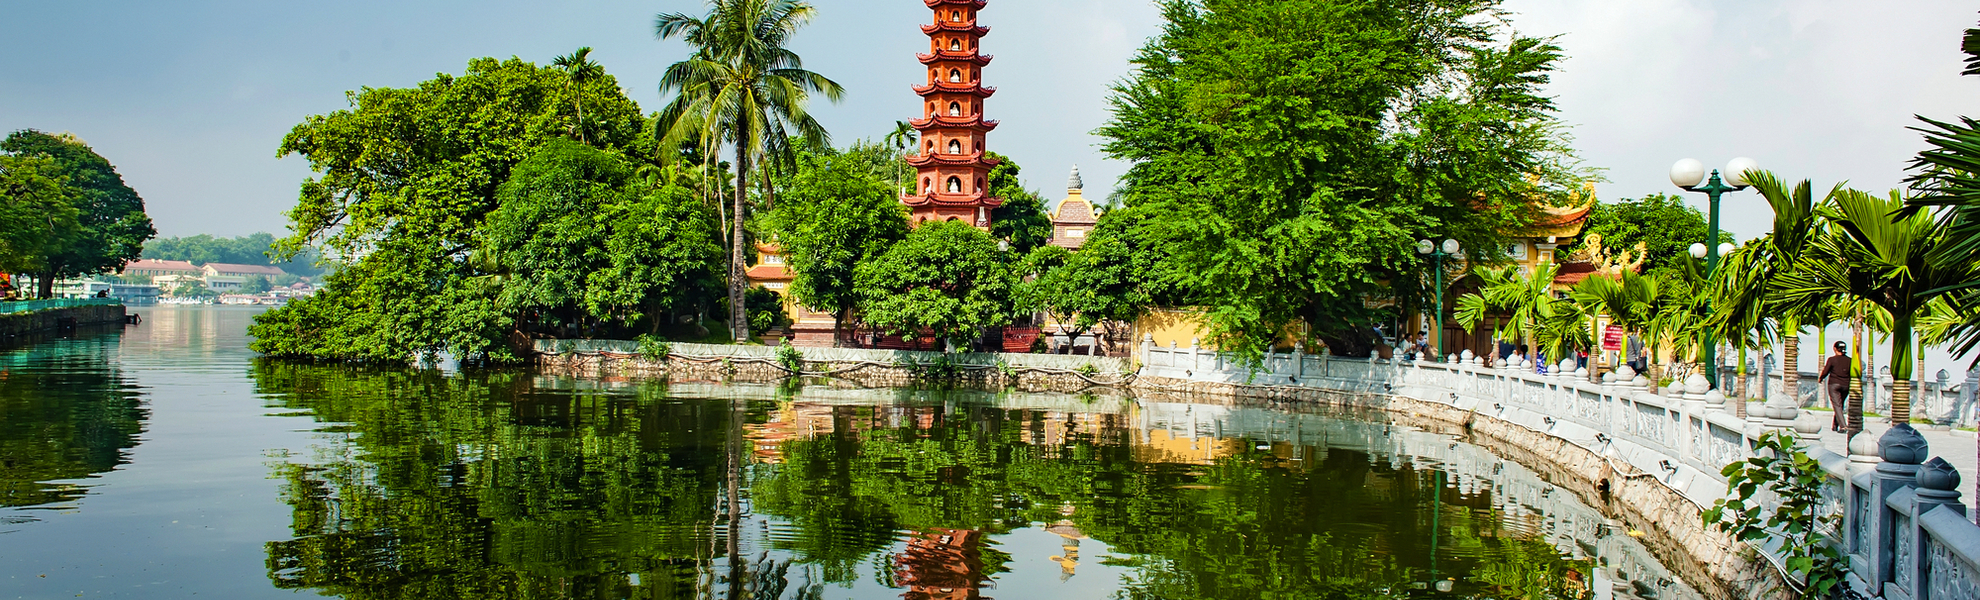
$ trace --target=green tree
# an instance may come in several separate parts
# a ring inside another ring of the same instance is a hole
[[[669,66],[662,78],[659,91],[676,97],[657,117],[661,148],[675,148],[699,142],[703,159],[713,161],[725,143],[733,148],[735,177],[731,218],[729,286],[731,315],[745,315],[746,258],[744,226],[749,177],[753,168],[791,160],[793,135],[812,150],[829,147],[829,134],[808,112],[809,97],[816,92],[835,102],[844,94],[839,84],[803,68],[800,57],[787,47],[793,33],[816,15],[811,4],[794,0],[712,0],[709,14],[699,18],[680,13],[664,13],[656,19],[656,33],[662,40],[681,36],[694,50],[692,57]],[[731,318],[731,336],[738,342],[748,339],[747,317]]]
[[[0,142],[0,151],[17,156],[45,156],[54,162],[54,171],[67,179],[67,184],[78,192],[68,198],[75,210],[76,232],[74,236],[49,236],[35,271],[41,297],[52,297],[53,284],[58,279],[113,272],[138,257],[145,242],[156,235],[139,194],[126,185],[109,161],[89,148],[84,142],[69,134],[54,135],[30,129],[15,132]]]
[[[344,360],[401,362],[445,352],[470,360],[514,361],[508,342],[518,320],[498,303],[504,284],[498,263],[476,259],[488,215],[501,206],[498,193],[516,165],[553,141],[566,138],[563,72],[517,60],[475,59],[463,75],[443,74],[414,88],[367,88],[351,95],[352,108],[307,119],[284,138],[280,153],[303,155],[318,175],[303,183],[298,204],[289,211],[292,235],[275,243],[274,259],[287,260],[317,244],[342,263],[322,292],[257,316],[254,349],[266,354]],[[607,75],[582,89],[592,147],[651,163],[652,144],[638,106],[622,94],[616,81]]]
[[[1466,330],[1476,330],[1490,312],[1504,313],[1508,316],[1494,334],[1496,340],[1534,345],[1535,337],[1567,305],[1560,302],[1550,289],[1558,268],[1554,263],[1540,263],[1528,273],[1522,273],[1520,267],[1510,266],[1499,269],[1487,269],[1476,272],[1480,282],[1480,291],[1462,296],[1455,302],[1454,316]]]
[[[1892,419],[1899,424],[1909,424],[1914,344],[1914,324],[1933,301],[1964,283],[1980,278],[1980,265],[1968,260],[1950,263],[1933,260],[1935,251],[1951,243],[1951,220],[1934,221],[1934,215],[1923,211],[1903,213],[1905,201],[1894,189],[1886,199],[1847,188],[1834,194],[1823,216],[1830,224],[1830,234],[1814,239],[1801,264],[1779,285],[1786,303],[1814,303],[1829,295],[1845,295],[1864,300],[1890,313],[1891,351],[1889,366],[1893,378]]]
[[[1936,207],[1944,208],[1939,214],[1946,226],[1947,242],[1933,251],[1932,260],[1947,268],[1970,262],[1980,253],[1980,122],[1970,117],[1961,117],[1955,122],[1921,118],[1923,125],[1913,129],[1923,133],[1929,148],[1919,153],[1911,165],[1912,174],[1907,181],[1917,193],[1908,203],[1907,211],[1921,211]],[[1945,326],[1945,336],[1956,354],[1964,357],[1980,346],[1980,277],[1952,284],[1947,291],[1952,293],[1948,300],[1964,318]],[[1966,68],[1961,75],[1980,75],[1980,28],[1969,28],[1964,33],[1961,50],[1966,56]],[[1980,355],[1975,355],[1974,364],[1980,366]]]
[[[238,293],[247,294],[262,294],[273,288],[269,279],[261,275],[247,277]]]
[[[1204,306],[1210,342],[1254,357],[1295,323],[1305,322],[1322,335],[1346,335],[1387,319],[1362,301],[1375,296],[1422,297],[1403,287],[1423,268],[1413,241],[1428,237],[1458,239],[1481,265],[1500,260],[1507,233],[1531,226],[1542,205],[1579,202],[1585,180],[1543,88],[1562,55],[1548,40],[1508,35],[1493,24],[1498,2],[1295,0],[1166,0],[1161,3],[1167,25],[1134,59],[1137,72],[1113,90],[1113,119],[1100,130],[1110,156],[1132,162],[1120,189],[1126,206],[1150,211],[1137,236],[1165,249],[1177,289],[1186,290],[1190,303]]]
[[[1011,301],[1016,282],[1005,253],[988,234],[959,220],[924,223],[876,259],[859,264],[855,270],[855,284],[863,321],[892,335],[914,338],[926,331],[950,340],[974,340],[987,328],[1007,324],[1012,317]]]
[[[788,290],[801,305],[834,315],[836,330],[845,328],[858,301],[854,275],[859,264],[873,260],[907,236],[906,210],[887,182],[860,166],[867,161],[857,153],[822,152],[801,154],[794,173],[782,186],[782,201],[770,215],[770,226],[795,276]]]
[[[46,156],[0,154],[0,273],[38,272],[44,268],[49,251],[66,246],[80,232],[75,198],[84,192],[69,184],[69,178],[61,174],[54,160]]]
[[[789,325],[791,320],[784,306],[781,295],[761,286],[757,286],[750,289],[746,296],[747,317],[752,336],[761,335],[770,330]]]
[[[1671,270],[1681,268],[1680,262],[1687,259],[1690,245],[1704,242],[1708,231],[1708,222],[1699,210],[1686,204],[1682,197],[1657,193],[1653,193],[1637,199],[1625,199],[1614,203],[1598,202],[1591,206],[1581,240],[1571,247],[1560,251],[1563,256],[1582,249],[1594,235],[1600,235],[1602,245],[1611,251],[1639,252],[1637,246],[1642,246],[1643,272],[1662,279],[1672,276]],[[1732,242],[1732,234],[1722,232],[1720,242]]]
[[[277,266],[290,273],[302,276],[315,276],[323,271],[316,264],[320,257],[314,247],[303,246],[290,260],[276,261],[270,257],[276,238],[268,233],[257,233],[234,238],[218,238],[209,234],[180,237],[164,237],[153,239],[145,244],[141,256],[148,259],[188,261],[196,264],[219,263]]]
[[[1034,277],[1020,284],[1020,308],[1046,311],[1060,323],[1072,326],[1074,338],[1101,324],[1133,323],[1155,303],[1155,289],[1147,280],[1148,273],[1139,269],[1147,258],[1139,256],[1121,220],[1103,217],[1078,251],[1072,252],[1056,246],[1041,246],[1027,256],[1023,272]]]
[[[1783,347],[1783,385],[1786,390],[1798,390],[1799,337],[1806,326],[1824,327],[1829,323],[1827,298],[1802,296],[1799,302],[1790,302],[1779,287],[1785,275],[1797,269],[1811,241],[1824,235],[1822,220],[1818,218],[1810,181],[1804,180],[1791,187],[1770,172],[1753,172],[1746,174],[1755,189],[1767,200],[1775,214],[1772,230],[1762,238],[1743,246],[1722,260],[1713,286],[1712,317],[1707,326],[1718,340],[1751,340],[1766,345],[1778,337]],[[1839,184],[1822,200],[1823,205],[1844,189]],[[1743,372],[1746,345],[1742,345],[1740,365]],[[1853,415],[1852,423],[1860,422],[1860,415]]]
[[[1019,177],[1021,167],[1009,158],[989,151],[985,156],[1002,161],[988,173],[986,184],[992,197],[1002,198],[1005,203],[991,211],[992,226],[991,231],[992,236],[1008,242],[1011,249],[1022,254],[1044,245],[1053,237],[1054,227],[1044,207],[1045,201],[1038,193],[1025,189]]]
[[[552,66],[564,72],[568,82],[567,89],[583,89],[586,84],[597,80],[605,74],[602,66],[588,58],[592,49],[588,47],[581,47],[571,54],[557,57],[552,61]],[[570,93],[576,110],[576,118],[572,126],[572,130],[580,142],[587,142],[583,114],[583,93]]]

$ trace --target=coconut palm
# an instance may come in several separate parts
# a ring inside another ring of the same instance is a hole
[[[1591,276],[1576,284],[1569,292],[1569,296],[1588,316],[1607,316],[1611,324],[1633,333],[1643,333],[1654,318],[1658,296],[1658,287],[1655,279],[1643,276],[1633,271],[1623,271],[1618,278]],[[1591,369],[1591,377],[1596,375]]]
[[[1929,303],[1979,274],[1973,262],[1947,264],[1933,260],[1935,252],[1951,242],[1950,224],[1923,210],[1900,215],[1906,201],[1895,191],[1883,198],[1856,190],[1841,190],[1832,196],[1832,204],[1820,211],[1831,226],[1831,232],[1813,240],[1798,268],[1783,278],[1781,288],[1786,302],[1804,302],[1814,295],[1845,294],[1872,303],[1890,314],[1891,324],[1892,419],[1901,425],[1909,422],[1914,323]]]
[[[663,149],[674,149],[697,140],[704,145],[699,155],[712,162],[725,144],[733,148],[736,185],[730,215],[731,272],[730,277],[731,331],[737,342],[748,339],[748,327],[744,302],[745,274],[744,220],[752,167],[790,160],[793,138],[813,149],[829,148],[830,135],[807,110],[810,97],[816,93],[836,102],[844,95],[841,85],[804,68],[798,55],[786,47],[793,33],[816,15],[809,3],[792,0],[711,0],[709,14],[700,18],[674,12],[657,16],[655,31],[659,39],[682,38],[695,50],[692,56],[668,67],[659,85],[660,93],[674,95],[673,101],[661,112],[655,125]]]
[[[582,100],[584,85],[603,76],[605,72],[601,65],[588,59],[591,47],[581,47],[571,54],[557,57],[552,61],[552,66],[565,72],[567,90],[572,91],[571,95],[576,106],[576,122],[573,128],[580,142],[586,142],[583,125]]]

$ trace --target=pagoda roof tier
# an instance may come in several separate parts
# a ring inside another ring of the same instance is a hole
[[[909,164],[916,167],[935,165],[960,166],[969,166],[978,165],[986,167],[993,167],[1002,163],[1000,159],[988,157],[982,151],[966,154],[923,153],[911,156],[906,159]]]
[[[955,117],[939,115],[929,118],[909,120],[910,126],[918,130],[923,130],[933,128],[965,128],[984,131],[992,131],[999,125],[999,121],[982,119],[981,114],[964,117]]]
[[[987,35],[990,31],[990,27],[958,22],[944,21],[936,24],[925,24],[920,26],[924,33],[932,36],[940,32],[965,32],[970,33],[979,38]]]
[[[987,0],[923,0],[926,6],[933,8],[944,5],[960,5],[980,9],[987,5]]]
[[[901,202],[906,205],[918,207],[931,205],[946,206],[982,206],[992,208],[1000,206],[1005,202],[1003,198],[984,196],[980,194],[958,194],[934,193],[923,195],[901,195]]]
[[[978,83],[960,83],[936,82],[930,85],[921,85],[913,86],[914,91],[919,95],[926,96],[938,93],[952,93],[967,94],[982,98],[987,98],[993,95],[997,88],[993,87],[982,86]]]
[[[917,53],[917,57],[922,64],[930,64],[945,61],[955,61],[972,63],[978,66],[986,66],[994,59],[994,55],[979,54],[973,51],[952,52],[944,50],[932,54],[924,53]]]

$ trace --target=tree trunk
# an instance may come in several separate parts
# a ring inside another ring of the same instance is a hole
[[[1798,386],[1798,330],[1789,332],[1783,339],[1782,365],[1783,369],[1783,385],[1784,391],[1799,407],[1800,401]]]
[[[727,457],[725,505],[727,531],[725,536],[727,561],[730,572],[729,583],[730,598],[741,598],[744,570],[741,557],[739,540],[741,528],[739,488],[741,481],[743,429],[742,425],[743,409],[735,400],[730,400],[730,424],[726,441]]]
[[[1856,316],[1851,316],[1852,345],[1850,349],[1853,353],[1850,360],[1851,370],[1847,375],[1850,389],[1848,409],[1849,410],[1848,421],[1852,433],[1863,431],[1864,388],[1860,374],[1863,366],[1862,359],[1865,350],[1862,343],[1863,335],[1863,322]]]
[[[1892,412],[1891,417],[1894,424],[1909,424],[1911,417],[1910,395],[1911,389],[1911,354],[1913,350],[1913,317],[1908,314],[1893,314],[1892,351],[1890,368],[1893,379]],[[1892,311],[1898,313],[1904,311]]]
[[[1747,390],[1746,355],[1747,349],[1742,345],[1739,350],[1737,358],[1738,366],[1734,380],[1733,392],[1728,399],[1735,406],[1735,416],[1744,419],[1747,415]]]
[[[746,277],[743,219],[746,191],[747,156],[743,144],[739,143],[736,149],[736,184],[732,214],[730,302],[731,306],[731,333],[736,344],[748,341],[749,325],[744,296],[747,284]]]
[[[42,273],[35,275],[38,298],[43,299],[53,299],[53,289],[57,274],[51,271]]]

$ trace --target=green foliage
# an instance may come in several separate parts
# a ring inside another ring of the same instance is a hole
[[[267,232],[232,238],[219,238],[206,234],[182,237],[158,238],[146,243],[141,256],[148,259],[185,261],[200,265],[215,263],[276,266],[292,274],[311,278],[323,272],[316,264],[320,256],[314,247],[302,246],[290,260],[278,262],[269,257],[277,238]]]
[[[799,303],[814,310],[831,313],[839,320],[856,305],[855,272],[859,263],[875,259],[907,236],[906,208],[899,201],[885,170],[893,155],[871,146],[859,145],[844,153],[830,150],[800,154],[794,173],[782,182],[778,205],[769,216],[769,227],[795,276],[788,290]]]
[[[1946,230],[1945,242],[1933,249],[1929,258],[1941,268],[1951,268],[1972,263],[1976,254],[1980,254],[1980,121],[1961,116],[1956,123],[1919,117],[1924,124],[1913,129],[1923,133],[1929,148],[1918,153],[1911,166],[1913,173],[1906,181],[1919,193],[1907,203],[1907,211],[1918,211],[1933,207],[1942,207],[1939,217]],[[1962,280],[1947,283],[1947,301],[1963,318],[1944,325],[1942,335],[1959,356],[1971,355],[1980,344],[1980,274],[1972,274]],[[1968,66],[1962,75],[1980,75],[1980,29],[1970,28],[1965,32],[1961,48]],[[1974,355],[1974,364],[1980,365],[1980,355]]]
[[[1793,435],[1784,431],[1770,431],[1760,436],[1752,458],[1727,465],[1722,471],[1730,490],[1727,498],[1718,500],[1702,514],[1703,522],[1742,541],[1779,540],[1789,577],[1801,585],[1803,593],[1823,599],[1840,590],[1848,568],[1840,549],[1840,540],[1831,539],[1828,532],[1840,532],[1843,518],[1839,513],[1823,514],[1823,491],[1830,478],[1819,462],[1801,450]],[[1778,503],[1770,512],[1764,505],[1770,501]]]
[[[84,336],[62,343],[22,343],[0,355],[0,370],[7,373],[0,381],[0,441],[0,510],[62,503],[72,507],[92,487],[73,483],[106,473],[129,461],[128,450],[138,444],[150,414],[143,394],[134,389],[135,382],[119,372],[116,356],[118,337],[114,334]],[[16,518],[30,516],[31,512],[9,510],[9,523],[17,523]]]
[[[1113,90],[1113,120],[1099,131],[1111,156],[1133,162],[1120,191],[1127,208],[1148,212],[1134,235],[1165,254],[1169,287],[1186,292],[1184,301],[1205,307],[1209,335],[1219,347],[1255,356],[1296,323],[1305,322],[1322,335],[1345,335],[1393,316],[1365,308],[1363,299],[1391,295],[1409,302],[1424,295],[1389,283],[1413,281],[1423,262],[1412,250],[1415,239],[1457,238],[1479,263],[1499,260],[1506,234],[1531,225],[1541,204],[1576,202],[1588,175],[1579,169],[1543,88],[1562,55],[1549,41],[1507,34],[1493,25],[1498,3],[1431,0],[1373,3],[1338,0],[1165,0],[1161,4],[1168,25],[1135,57],[1136,73]]]
[[[1045,200],[1038,193],[1024,189],[1019,177],[1021,167],[1008,157],[989,151],[985,156],[1002,161],[988,173],[986,183],[990,196],[1004,199],[1004,204],[991,211],[992,226],[991,236],[1007,241],[1013,251],[1024,253],[1046,244],[1053,237],[1054,229],[1049,216],[1045,211]]]
[[[85,192],[71,184],[52,157],[37,155],[20,155],[0,153],[0,272],[15,273],[43,270],[49,251],[65,246],[74,236],[81,235],[76,200]]]
[[[31,199],[9,199],[6,205],[53,207],[54,212],[34,216],[51,219],[47,235],[27,257],[11,259],[15,262],[34,265],[33,272],[40,277],[41,296],[48,297],[55,280],[118,271],[128,262],[138,258],[144,243],[156,235],[139,194],[126,185],[111,163],[73,135],[55,135],[29,129],[14,132],[0,142],[0,152],[15,157],[43,157],[52,163],[6,167],[8,171],[24,167],[40,173],[35,179],[47,179],[40,183],[30,182]],[[63,191],[50,191],[47,182],[56,182]],[[20,210],[16,208],[0,208],[0,214]],[[69,208],[61,208],[55,203],[66,203]],[[73,226],[68,222],[73,210]],[[0,261],[10,260],[0,253]]]
[[[272,289],[272,285],[268,278],[257,275],[247,277],[238,292],[242,294],[261,294],[267,292]]]
[[[1668,277],[1671,270],[1681,268],[1680,262],[1688,259],[1690,244],[1703,242],[1708,231],[1707,218],[1697,209],[1686,204],[1684,197],[1659,193],[1652,193],[1637,199],[1625,199],[1615,202],[1598,202],[1591,206],[1580,242],[1559,252],[1563,256],[1582,249],[1593,235],[1600,235],[1602,244],[1612,255],[1622,251],[1639,254],[1638,246],[1642,245],[1643,272],[1663,279]],[[1722,232],[1720,242],[1734,241],[1730,233]]]
[[[957,221],[924,223],[878,258],[857,265],[856,286],[864,321],[880,330],[903,337],[916,336],[926,331],[942,338],[965,340],[976,338],[987,328],[1006,324],[1013,318],[1011,300],[1016,282],[1005,255],[987,233]]]
[[[1053,316],[1058,322],[1072,325],[1075,337],[1101,323],[1114,322],[1132,323],[1156,302],[1156,287],[1150,280],[1157,276],[1156,255],[1137,247],[1130,224],[1136,213],[1117,211],[1102,217],[1079,251],[1073,252],[1054,246],[1041,246],[1028,255],[1021,269],[1033,278],[1021,284],[1018,305],[1026,310],[1041,310]]]
[[[472,361],[505,362],[517,360],[507,341],[521,330],[567,335],[657,328],[659,314],[710,283],[709,265],[719,256],[708,211],[665,170],[638,177],[629,164],[650,162],[654,154],[640,110],[608,75],[573,83],[565,72],[517,60],[476,59],[462,75],[443,74],[414,88],[368,88],[351,94],[352,108],[309,118],[284,138],[280,153],[303,155],[318,175],[305,182],[291,216],[292,236],[276,242],[272,258],[284,261],[317,244],[344,263],[319,294],[262,314],[252,328],[255,350],[268,355],[334,360],[403,362],[444,352]],[[569,117],[582,99],[587,146],[567,140]]]
[[[644,358],[654,361],[663,361],[667,360],[671,351],[671,344],[663,338],[650,334],[641,334],[636,339],[640,353]]]
[[[787,371],[799,374],[803,373],[804,361],[803,353],[789,344],[787,340],[780,343],[777,352],[777,362]]]
[[[716,160],[725,144],[734,150],[735,183],[730,211],[730,312],[746,313],[744,293],[746,200],[752,169],[792,165],[797,143],[814,150],[830,147],[829,133],[808,112],[808,101],[815,92],[836,103],[844,93],[837,83],[803,68],[801,60],[788,46],[792,35],[815,16],[815,8],[803,1],[712,0],[705,18],[669,12],[656,17],[655,32],[660,39],[682,38],[694,51],[691,57],[669,66],[658,85],[663,94],[674,94],[674,100],[657,115],[655,126],[661,147],[671,150],[692,147],[706,163]],[[742,319],[731,319],[731,334],[739,341],[748,336]]]
[[[791,323],[791,319],[784,305],[781,295],[758,285],[747,292],[745,301],[751,336],[761,335],[770,330],[786,326]]]

